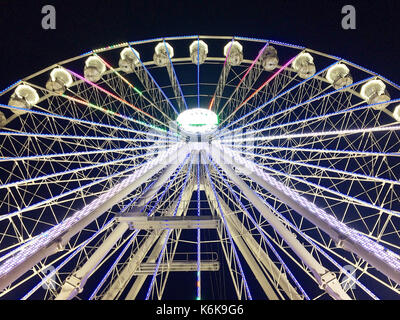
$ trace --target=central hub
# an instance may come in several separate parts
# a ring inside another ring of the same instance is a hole
[[[218,125],[218,117],[216,113],[210,110],[201,108],[194,108],[192,109],[186,110],[179,114],[177,118],[177,123],[183,132],[193,135],[207,135],[213,132],[217,129]]]

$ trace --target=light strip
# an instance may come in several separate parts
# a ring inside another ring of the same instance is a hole
[[[270,43],[266,43],[252,63],[247,70],[245,74],[240,81],[236,87],[234,91],[231,96],[232,97],[237,91],[241,84],[252,69],[262,54],[269,44]],[[227,104],[230,101],[227,101],[223,107],[218,113],[218,116],[220,116],[222,112],[225,108]]]
[[[135,240],[139,232],[139,229],[138,231],[134,231],[127,243],[114,262],[103,277],[100,282],[91,295],[88,300],[92,300],[96,295],[113,270],[134,240]]]
[[[64,260],[54,269],[49,273],[33,288],[24,296],[19,300],[25,300],[27,299],[35,292],[45,283],[50,279],[67,263],[74,257],[91,241],[101,233],[107,229],[114,221],[114,219],[111,219],[110,221],[89,238],[83,242]]]
[[[251,149],[272,150],[273,154],[274,153],[281,151],[309,152],[320,153],[332,153],[345,154],[348,156],[359,156],[357,155],[365,156],[369,156],[373,157],[378,156],[386,157],[393,156],[393,157],[400,156],[400,152],[388,152],[390,153],[380,152],[365,151],[355,150],[343,150],[337,149],[339,150],[331,149],[303,148],[289,147],[260,145],[260,146],[255,145],[251,145]],[[245,144],[241,145],[237,144],[229,144],[229,148],[236,148],[240,149],[243,148],[247,148],[250,146]],[[223,140],[220,142],[223,143]]]
[[[135,91],[144,99],[150,104],[153,106],[167,118],[167,119],[172,120],[170,117],[161,110],[160,109],[154,102],[149,99],[136,87],[132,84],[124,77],[114,68],[107,62],[102,58],[96,54],[95,55],[112,71],[124,82]]]
[[[270,43],[266,43],[252,63],[246,72],[235,89],[235,92],[237,89],[241,84],[244,80],[248,74],[252,69],[265,50],[269,44]]]
[[[369,80],[369,78],[352,84],[348,86],[338,89],[302,102],[298,104],[294,105],[289,108],[281,110],[275,113],[246,124],[242,126],[232,130],[228,133],[230,133],[241,130],[247,127],[266,120],[274,117],[279,115],[287,113],[299,107],[330,96],[334,94],[345,90],[358,85]],[[272,129],[272,128],[285,126],[294,123],[299,123],[308,121],[316,119],[329,117],[333,115],[338,115],[344,113],[361,110],[362,109],[371,108],[374,106],[380,105],[384,103],[392,103],[400,101],[400,99],[396,99],[388,101],[369,105],[364,105],[334,112],[310,118],[298,120],[291,123],[287,123],[279,125],[272,127],[267,127],[266,130]],[[258,108],[261,108],[285,94],[287,91],[275,97],[263,105]]]
[[[372,133],[390,131],[400,131],[400,125],[396,125],[394,126],[381,127],[365,128],[353,129],[330,131],[323,131],[307,133],[290,134],[278,135],[265,136],[246,138],[242,138],[224,139],[224,141],[233,142],[258,141],[258,142],[263,141],[269,141],[283,139],[295,139],[309,137],[334,136],[340,138],[345,135],[360,134]],[[252,131],[249,131],[248,134],[252,134]]]
[[[112,93],[96,84],[92,82],[80,75],[75,72],[68,69],[65,69],[68,71],[77,78],[87,83],[96,88],[100,91],[112,97],[116,100],[126,105],[147,116],[153,120],[159,123],[159,124],[166,125],[166,124],[147,113],[125,100]]]
[[[374,176],[371,176],[355,172],[348,171],[337,169],[333,167],[326,167],[308,163],[309,162],[304,162],[293,160],[289,160],[285,158],[279,158],[261,154],[239,150],[241,154],[253,156],[274,161],[277,165],[280,162],[292,164],[296,166],[301,166],[323,171],[327,171],[332,172],[339,174],[349,175],[362,180],[373,181],[380,183],[386,183],[396,185],[400,185],[400,181],[387,179]],[[319,179],[331,179],[332,177],[325,176],[319,175]]]
[[[178,176],[179,174],[182,170],[189,156],[188,154],[183,161],[179,166],[176,172],[172,177],[167,185],[164,189],[161,195],[159,195],[156,201],[148,213],[147,216],[151,216],[158,205],[163,198],[165,194],[170,188],[172,184]],[[152,199],[150,199],[143,207],[141,211],[141,213],[145,210],[148,205],[154,200]]]
[[[98,292],[104,283],[124,254],[129,247],[130,243],[132,243],[136,238],[140,230],[137,230],[133,232],[132,237],[111,266],[105,274],[100,282],[89,298],[89,300],[92,300]],[[135,198],[121,210],[121,213],[124,213],[130,206],[133,203],[139,198],[139,196]],[[143,190],[141,194],[145,194],[157,181],[158,180],[153,180],[155,181],[150,184]]]
[[[336,62],[321,70],[312,76],[306,79],[305,79],[294,86],[277,95],[273,97],[268,101],[259,106],[254,109],[253,109],[238,119],[226,125],[223,129],[227,129],[228,128],[254,113],[263,108],[267,105],[275,101],[281,97],[295,89],[296,89],[302,85],[306,84],[309,80],[321,74],[327,70],[331,67],[337,64],[337,60]],[[245,127],[246,126],[241,126],[243,127],[238,127],[231,131],[236,131],[241,129]],[[352,84],[351,86],[355,85],[356,84]],[[341,90],[348,88],[346,87]],[[222,136],[223,134],[219,135]],[[224,122],[226,121],[225,119]]]
[[[27,132],[22,132],[4,131],[0,131],[0,135],[13,136],[36,137],[46,138],[69,139],[95,140],[107,140],[116,141],[139,142],[169,142],[169,140],[156,140],[149,139],[127,138],[111,137],[99,136],[86,136],[72,135],[50,134],[41,133]]]
[[[90,121],[51,113],[24,108],[21,108],[8,105],[0,104],[0,107],[2,107],[13,110],[19,110],[24,111],[28,113],[33,114],[60,119],[64,119],[73,122],[79,122],[85,124],[93,125],[97,127],[103,127],[118,130],[130,132],[145,135],[149,135],[166,138],[164,136],[158,135],[150,132],[146,132],[128,128],[115,126],[107,124]],[[165,133],[167,132],[165,129],[159,128],[155,126],[120,114],[111,110],[99,107],[86,101],[82,100],[62,94],[60,96],[67,98],[67,99],[78,103],[87,106],[94,108],[108,114],[115,116],[120,117],[126,120],[131,121],[146,127]]]
[[[141,96],[144,94],[138,89],[124,77],[116,70],[110,64],[97,54],[95,53],[94,55],[100,59],[110,70],[117,74],[118,77],[124,82]]]
[[[150,156],[157,156],[158,152],[153,153],[148,153],[136,155],[129,157],[113,160],[106,162],[101,162],[91,165],[76,168],[68,170],[55,172],[50,174],[44,175],[40,175],[33,178],[26,179],[8,183],[0,185],[0,189],[5,188],[15,187],[28,184],[32,185],[35,181],[53,178],[59,176],[76,173],[79,172],[89,170],[100,167],[103,167],[111,165],[116,165],[123,162],[129,161],[140,158],[144,158]],[[54,183],[59,183],[59,181],[54,181]],[[98,178],[99,176],[95,177]]]
[[[357,279],[353,276],[347,271],[317,244],[310,237],[304,233],[293,224],[286,218],[282,215],[278,214],[278,212],[271,206],[267,203],[266,204],[267,206],[278,215],[282,219],[293,229],[295,230],[309,243],[333,264],[343,273],[349,278],[356,283],[369,295],[375,300],[379,300],[379,298],[366,287]]]
[[[292,58],[277,71],[268,79],[255,91],[243,102],[231,113],[230,117],[237,112],[238,108],[239,109],[245,104],[261,90],[267,85],[284,70],[291,64],[296,57],[296,56]]]
[[[9,161],[26,161],[40,159],[46,159],[62,157],[71,157],[85,155],[99,154],[112,152],[119,153],[125,153],[133,151],[142,150],[158,149],[161,147],[153,144],[148,146],[128,148],[106,149],[97,149],[90,151],[80,151],[63,153],[55,154],[57,153],[49,154],[42,154],[26,156],[4,157],[0,157],[0,162]]]

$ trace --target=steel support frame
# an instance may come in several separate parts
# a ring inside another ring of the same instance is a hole
[[[228,227],[232,235],[232,237],[239,250],[245,259],[246,261],[269,300],[279,300],[276,294],[260,268],[257,262],[254,258],[250,251],[246,246],[237,228],[233,225],[231,217],[234,216],[232,212],[224,201],[220,197],[216,198],[210,187],[206,184],[204,190],[210,207],[217,213],[219,209],[217,205],[217,201],[219,201],[224,212],[221,214],[224,214],[228,223]]]
[[[154,231],[150,233],[144,243],[134,254],[129,262],[124,268],[118,277],[102,297],[101,300],[112,300],[119,296],[126,287],[128,283],[135,273],[153,245],[158,239],[157,245],[152,250],[152,252],[146,262],[154,262],[162,250],[163,244],[166,240],[167,230],[160,231]],[[187,188],[183,196],[176,214],[176,216],[185,215],[188,204],[193,192],[194,186],[192,184],[187,186]],[[138,276],[128,294],[126,299],[131,300],[127,297],[134,294],[130,292],[136,290],[135,283],[137,282],[141,284],[136,293],[138,292],[148,276]],[[171,216],[176,208],[177,201],[174,201],[169,208],[167,216]],[[143,282],[139,279],[144,277]]]
[[[390,256],[390,252],[372,240],[358,235],[356,231],[352,229],[340,224],[335,217],[328,215],[324,212],[324,220],[322,217],[316,206],[305,198],[301,197],[286,186],[271,177],[268,179],[275,184],[272,184],[263,177],[264,172],[255,166],[253,171],[242,164],[250,162],[245,159],[238,153],[230,150],[215,143],[210,149],[212,154],[218,159],[224,159],[224,161],[218,161],[222,168],[228,168],[223,162],[227,162],[235,166],[235,168],[268,191],[316,226],[328,234],[335,242],[337,246],[357,255],[386,276],[396,282],[400,284],[400,272],[398,268],[400,261]],[[398,263],[390,263],[389,258]],[[380,256],[377,251],[382,251]],[[359,242],[363,241],[365,246]],[[373,247],[369,251],[368,247]],[[235,158],[230,155],[234,154]],[[250,167],[254,167],[249,164]]]
[[[294,300],[303,300],[303,298],[290,283],[285,273],[282,273],[269,256],[268,254],[254,238],[244,225],[220,196],[219,200],[223,209],[226,213],[226,219],[235,235],[234,239],[241,238],[256,258],[255,261],[261,264],[266,273],[267,276],[272,284],[274,284],[276,291],[283,290],[288,298]],[[207,188],[206,188],[206,194],[211,191]],[[215,207],[214,202],[209,205]],[[263,288],[265,293],[267,293],[263,286]]]
[[[236,169],[245,170],[245,168],[236,166],[234,159],[226,157],[221,158],[222,149],[210,148],[210,152],[213,159],[224,171],[228,177],[243,193],[254,206],[263,216],[268,222],[285,241],[295,253],[309,268],[322,289],[326,291],[333,299],[342,300],[349,300],[351,299],[345,291],[344,291],[334,273],[328,270],[313,257],[298,240],[294,234],[290,232],[257,195],[236,173],[232,166],[226,163],[226,162],[235,164]]]
[[[88,279],[99,264],[129,228],[129,223],[119,223],[112,232],[96,250],[86,262],[86,263],[67,278],[55,300],[68,300],[73,299],[76,295],[82,291]],[[178,162],[168,166],[162,173],[158,179],[154,184],[137,202],[142,205],[143,201],[154,196],[157,192],[167,181],[180,164]]]

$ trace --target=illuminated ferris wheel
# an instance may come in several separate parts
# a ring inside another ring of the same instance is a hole
[[[0,92],[0,299],[7,299],[207,299],[400,299],[400,281],[400,87],[379,75],[346,60],[299,46],[268,40],[241,37],[195,36],[161,38],[118,44],[95,50],[53,65],[21,80]]]

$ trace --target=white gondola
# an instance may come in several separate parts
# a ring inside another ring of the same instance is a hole
[[[314,60],[310,53],[304,52],[302,53],[301,53],[296,57],[292,63],[292,67],[297,73],[300,78],[305,79],[306,79],[312,76],[316,73],[316,68],[314,62]]]
[[[360,93],[361,96],[368,104],[373,105],[373,109],[378,110],[382,110],[386,108],[389,104],[385,103],[391,99],[385,84],[382,80],[376,79],[375,80],[371,80],[362,86]]]
[[[207,57],[208,51],[208,46],[204,41],[200,40],[197,40],[193,41],[189,48],[190,56],[193,63],[197,65],[197,63],[201,64],[204,63]]]
[[[267,46],[264,50],[260,57],[260,63],[266,71],[271,71],[275,69],[278,66],[279,60],[278,56],[277,51],[273,46]]]
[[[159,42],[155,48],[155,52],[153,56],[154,63],[159,66],[164,66],[168,64],[169,63],[169,59],[172,59],[174,55],[174,51],[171,45],[166,42],[161,42],[160,44]],[[167,51],[168,48],[168,53]]]
[[[136,67],[140,65],[140,55],[135,49],[128,47],[122,50],[120,54],[119,66],[123,72],[127,73],[131,73],[134,71]]]
[[[393,116],[396,121],[400,122],[400,105],[396,106],[396,107],[393,113]]]
[[[349,68],[343,63],[339,63],[329,68],[326,74],[326,78],[328,81],[337,90],[346,86],[348,86],[352,84],[353,83],[353,79],[350,73],[350,72]]]
[[[22,84],[17,87],[11,97],[8,104],[15,107],[25,109],[30,109],[33,105],[37,104],[39,100],[39,96],[36,90],[30,86],[28,85]],[[11,110],[16,114],[18,115],[22,115],[26,113],[27,111],[26,110],[16,109]]]
[[[95,56],[91,56],[85,61],[84,74],[85,78],[91,82],[95,82],[99,81],[106,70],[106,66],[102,60],[99,57]]]
[[[54,68],[50,74],[50,78],[47,82],[46,84],[46,88],[50,91],[61,94],[65,92],[66,88],[70,87],[73,83],[73,80],[71,74],[66,70],[62,68]]]
[[[224,57],[228,57],[226,62],[232,66],[237,66],[241,64],[243,60],[243,47],[239,42],[235,41],[230,41],[224,48]]]

